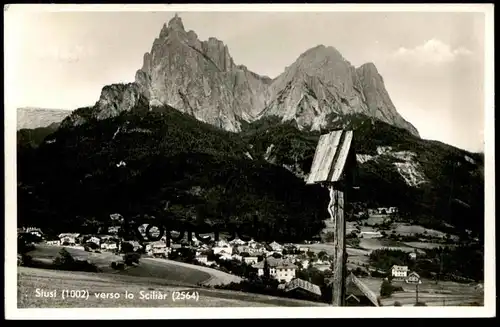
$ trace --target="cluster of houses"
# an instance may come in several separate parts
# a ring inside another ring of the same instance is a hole
[[[45,235],[40,228],[32,227],[26,228],[18,228],[18,234],[31,234],[40,238],[48,245],[59,246],[81,247],[83,248],[87,246],[93,250],[100,249],[100,250],[115,251],[119,250],[121,242],[116,235],[119,230],[114,227],[110,228],[110,230],[107,234],[89,235],[77,233],[62,233],[55,236]]]
[[[391,277],[397,280],[403,280],[408,281],[414,283],[419,281],[420,280],[420,276],[415,272],[410,272],[408,266],[404,266],[394,265],[391,268]]]
[[[246,263],[256,269],[259,277],[267,274],[281,282],[289,282],[296,277],[297,270],[301,268],[306,268],[310,265],[322,270],[331,268],[331,263],[327,260],[322,260],[317,258],[311,259],[304,254],[310,250],[306,247],[302,247],[291,244],[282,245],[276,242],[268,244],[257,242],[253,240],[246,242],[236,239],[229,242],[223,240],[219,241],[212,247],[202,244],[196,252],[196,260],[206,265],[218,265],[214,262],[208,260],[210,251],[219,256],[219,260],[233,260]]]
[[[216,261],[210,261],[211,254],[219,256],[219,260],[239,261],[255,268],[259,277],[267,274],[282,282],[289,282],[295,278],[298,269],[312,266],[323,271],[331,268],[331,263],[328,258],[308,257],[309,248],[290,244],[284,245],[274,242],[268,244],[251,240],[247,242],[237,239],[231,241],[221,240],[209,246],[193,237],[189,246],[195,251],[195,260],[202,264],[209,266],[217,266]],[[128,243],[132,246],[134,251],[142,250],[143,245],[145,254],[154,257],[167,258],[170,253],[184,246],[172,242],[167,246],[166,237],[154,242],[148,242],[141,244],[136,241],[122,241],[118,236],[119,226],[108,227],[108,234],[88,235],[77,233],[62,233],[54,237],[48,237],[38,228],[30,228],[19,230],[25,233],[30,233],[42,238],[46,244],[56,246],[65,246],[85,248],[92,250],[109,251],[113,252],[120,251],[124,244]],[[140,226],[138,231],[145,235],[147,226]],[[263,257],[267,258],[267,264],[264,268]]]
[[[360,217],[364,216],[381,215],[392,215],[396,214],[399,211],[397,207],[380,207],[376,208],[369,208],[365,210],[367,211],[360,211],[356,213],[356,216]]]
[[[216,254],[220,260],[236,261],[244,263],[256,269],[257,275],[262,276],[266,275],[274,278],[280,282],[279,288],[286,292],[302,294],[308,296],[322,296],[319,286],[304,280],[297,278],[297,271],[302,268],[306,268],[311,266],[323,271],[331,268],[330,257],[320,258],[308,255],[309,248],[292,244],[281,244],[274,242],[268,244],[251,240],[247,242],[237,239],[231,241],[221,240],[209,245],[202,242],[193,237],[189,247],[195,251],[195,260],[202,264],[216,268],[218,264],[214,261],[208,260]],[[108,227],[108,234],[90,235],[85,235],[77,233],[62,233],[54,237],[48,237],[38,228],[32,227],[18,230],[18,232],[31,234],[44,239],[46,244],[57,246],[89,247],[94,250],[119,252],[126,242],[132,247],[134,251],[141,250],[144,245],[144,254],[155,257],[167,258],[169,253],[185,246],[171,242],[168,247],[165,236],[159,241],[140,244],[136,241],[122,241],[117,235],[120,227]],[[355,290],[349,292],[349,300],[359,304],[363,302],[363,298],[373,305],[377,305],[372,296],[359,280],[350,275],[350,281]],[[402,266],[394,265],[390,270],[390,275],[397,280],[419,280],[418,274],[409,271],[408,266]],[[416,253],[409,253],[410,259],[416,259]],[[146,228],[139,228],[140,233],[145,233]]]

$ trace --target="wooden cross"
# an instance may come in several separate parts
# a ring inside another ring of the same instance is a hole
[[[339,130],[321,136],[317,145],[307,184],[320,184],[328,188],[330,201],[327,209],[333,223],[334,237],[334,250],[332,268],[333,277],[332,282],[332,306],[343,306],[345,297],[346,257],[345,234],[346,229],[344,216],[345,190],[352,187],[354,174],[353,173],[356,162],[355,154],[352,145],[353,131]]]

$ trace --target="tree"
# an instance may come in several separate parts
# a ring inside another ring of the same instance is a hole
[[[86,241],[85,246],[93,250],[99,249],[100,248],[99,245],[95,244],[97,243],[91,242],[87,242]]]
[[[387,297],[391,296],[394,292],[398,291],[402,291],[402,288],[393,286],[389,280],[384,279],[381,285],[380,294],[383,297]]]
[[[121,252],[123,253],[127,253],[134,252],[134,247],[131,243],[127,242],[122,242],[121,248]]]
[[[123,257],[123,259],[126,265],[131,266],[134,264],[139,264],[140,254],[136,253],[126,253]]]
[[[58,256],[54,259],[53,263],[56,267],[65,268],[69,268],[75,265],[75,260],[69,252],[64,248],[62,249],[61,249]]]
[[[263,276],[265,279],[269,279],[270,277],[270,269],[269,264],[267,260],[267,258],[264,258],[263,270],[264,274]]]
[[[327,260],[329,257],[327,252],[325,251],[320,251],[318,254],[318,258],[321,260]]]

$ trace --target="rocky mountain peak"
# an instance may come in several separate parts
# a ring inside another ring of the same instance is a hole
[[[161,30],[159,38],[155,39],[150,52],[144,54],[142,67],[136,72],[135,83],[124,86],[122,91],[116,86],[112,92],[103,89],[103,95],[95,106],[99,112],[98,117],[111,117],[123,111],[117,107],[125,105],[123,110],[128,110],[146,102],[149,106],[168,105],[191,115],[200,120],[230,131],[238,132],[242,121],[249,122],[268,115],[282,117],[283,121],[295,120],[300,128],[321,129],[331,123],[332,117],[360,113],[409,130],[413,134],[418,135],[416,129],[398,114],[385,89],[383,80],[373,63],[367,63],[356,69],[336,48],[320,44],[304,52],[278,77],[271,79],[248,70],[246,66],[235,64],[227,45],[214,36],[202,42],[194,31],[186,32],[181,18],[176,14]]]
[[[184,31],[184,26],[182,20],[178,15],[177,12],[174,17],[170,20],[167,27],[173,30],[180,30]]]
[[[187,38],[187,34],[184,28],[184,26],[181,18],[176,14],[169,22],[164,24],[161,31],[160,32],[160,40],[156,41],[154,44],[168,37],[172,38],[172,36],[179,38]]]
[[[309,49],[303,53],[299,56],[299,59],[309,58],[310,59],[321,59],[326,57],[336,59],[344,60],[343,56],[341,54],[337,49],[332,46],[326,46],[321,44]]]

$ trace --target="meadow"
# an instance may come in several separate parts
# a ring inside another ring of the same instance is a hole
[[[322,306],[326,304],[305,301],[232,291],[216,290],[203,288],[169,285],[161,278],[142,277],[100,273],[75,272],[41,269],[36,268],[18,267],[18,285],[17,298],[18,308],[84,308],[151,307],[252,307],[275,306]],[[63,299],[60,295],[63,290],[85,290],[89,292],[89,299],[75,298]],[[174,301],[171,295],[174,291],[191,293],[198,292],[198,300],[189,299]],[[156,299],[148,300],[140,298],[140,291],[145,292],[157,291],[168,295],[166,299]],[[36,289],[50,291],[55,289],[59,295],[54,298],[37,297]],[[104,299],[96,297],[94,293],[120,293],[120,298],[110,298]],[[127,299],[124,295],[126,291],[135,295],[133,299]]]

